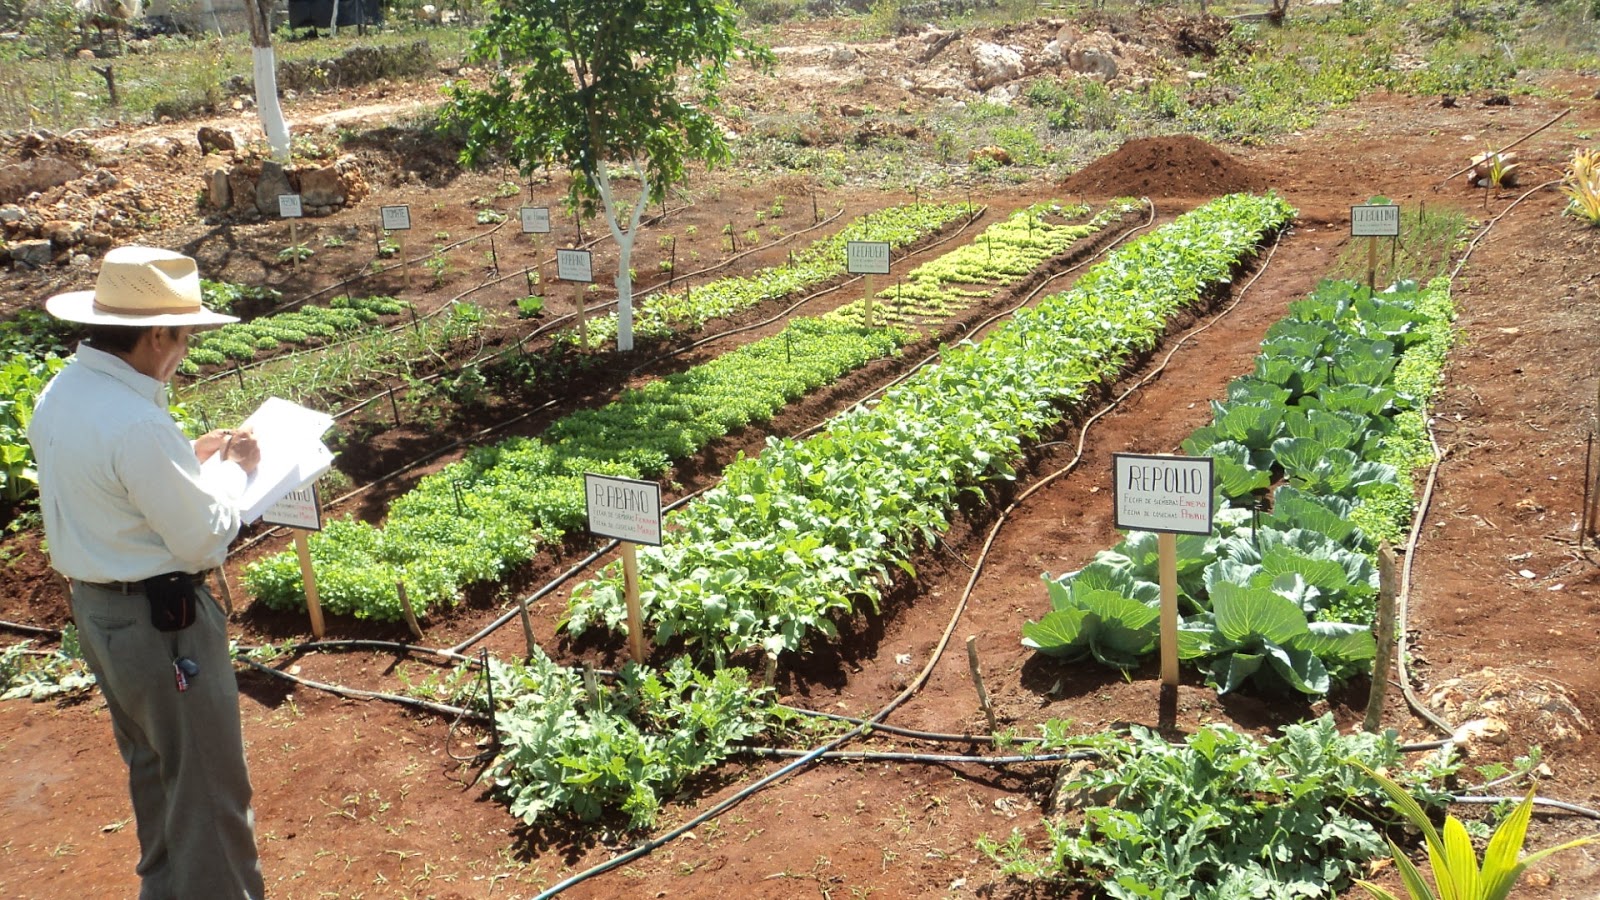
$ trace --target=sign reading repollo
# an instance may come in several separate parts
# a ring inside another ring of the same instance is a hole
[[[657,546],[661,545],[661,512],[660,485],[655,482],[585,473],[585,497],[589,531],[594,534],[626,541]]]
[[[1113,454],[1115,481],[1115,526],[1122,530],[1199,534],[1210,534],[1214,511],[1213,460],[1209,457],[1165,456],[1130,454]]]

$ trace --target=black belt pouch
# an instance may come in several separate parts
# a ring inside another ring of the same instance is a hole
[[[183,572],[175,572],[151,577],[144,581],[145,590],[150,606],[152,624],[158,630],[166,632],[183,630],[193,624],[196,616],[196,596],[194,576]]]

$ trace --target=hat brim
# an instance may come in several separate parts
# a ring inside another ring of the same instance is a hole
[[[62,293],[51,297],[45,303],[46,310],[57,318],[78,323],[146,327],[169,326],[217,326],[238,322],[239,318],[203,309],[188,313],[166,313],[150,315],[124,315],[105,312],[94,308],[95,290]]]

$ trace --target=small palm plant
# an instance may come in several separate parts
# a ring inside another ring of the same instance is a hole
[[[1562,182],[1561,191],[1570,201],[1567,212],[1586,221],[1590,224],[1600,226],[1600,149],[1575,150],[1572,163]]]
[[[1378,773],[1367,770],[1389,794],[1396,809],[1425,835],[1435,890],[1397,844],[1390,840],[1392,856],[1411,900],[1506,900],[1517,881],[1529,865],[1553,854],[1600,840],[1600,836],[1584,837],[1519,858],[1531,816],[1534,794],[1533,789],[1492,834],[1480,867],[1474,848],[1463,824],[1453,816],[1446,816],[1442,834],[1435,829],[1419,803],[1396,782]],[[1357,881],[1376,900],[1399,900],[1396,896],[1383,888],[1365,881]]]

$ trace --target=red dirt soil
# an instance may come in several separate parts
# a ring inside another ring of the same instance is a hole
[[[1223,152],[1189,139],[1134,143],[1122,172],[1103,159],[1055,191],[1036,186],[994,199],[1008,208],[1051,193],[1153,196],[1162,220],[1223,190],[1274,188],[1302,210],[1299,221],[1257,267],[1262,277],[1175,328],[1149,363],[1104,396],[1115,395],[1159,364],[1189,326],[1217,323],[1175,352],[1160,376],[1092,427],[1080,466],[1030,499],[1001,532],[930,681],[890,722],[943,732],[984,729],[960,642],[977,634],[984,676],[1002,724],[1028,734],[1044,718],[1071,718],[1082,733],[1157,717],[1154,665],[1132,673],[1045,661],[1018,645],[1020,623],[1049,609],[1039,574],[1074,569],[1116,540],[1105,479],[1111,451],[1168,452],[1209,417],[1208,401],[1247,368],[1266,329],[1348,249],[1348,206],[1380,192],[1404,204],[1455,205],[1494,223],[1455,283],[1462,335],[1435,411],[1444,458],[1415,562],[1410,608],[1413,673],[1424,689],[1491,668],[1504,741],[1474,744],[1472,763],[1507,760],[1540,743],[1550,770],[1540,794],[1600,807],[1600,742],[1576,719],[1527,700],[1564,694],[1588,722],[1600,721],[1600,669],[1595,663],[1600,587],[1595,555],[1575,535],[1600,349],[1600,235],[1558,215],[1563,202],[1553,191],[1487,193],[1440,180],[1485,144],[1509,143],[1570,104],[1572,129],[1600,130],[1595,79],[1577,79],[1508,107],[1443,109],[1427,98],[1373,97],[1269,148]],[[479,770],[451,759],[474,748],[446,722],[382,704],[345,700],[243,671],[244,725],[255,780],[261,849],[271,897],[523,897],[625,850],[635,837],[602,828],[525,828],[473,781]],[[570,897],[1020,897],[1040,894],[998,876],[973,839],[1021,827],[1037,847],[1051,769],[834,762],[795,775],[649,856],[573,888]],[[132,896],[136,850],[123,776],[99,695],[71,704],[0,704],[0,895],[24,898]],[[1045,436],[1011,487],[957,519],[947,538],[915,560],[918,577],[897,587],[880,614],[845,621],[841,639],[780,667],[777,685],[784,702],[861,716],[879,710],[931,658],[999,506],[1072,459],[1079,431],[1070,423]],[[1179,694],[1178,730],[1218,721],[1259,732],[1326,711],[1355,728],[1366,700],[1361,687],[1314,704],[1216,694],[1189,671]],[[385,655],[316,653],[278,663],[309,678],[392,692],[435,671],[427,661]],[[428,624],[428,645],[445,646],[472,634],[545,575],[575,562],[579,548],[562,547],[511,582]],[[1559,900],[1600,897],[1600,860],[1591,847],[1543,864],[1518,897]],[[663,831],[777,766],[735,762],[691,784],[662,811]],[[536,637],[556,654],[606,665],[624,652],[617,642],[573,649],[553,629],[566,601],[561,591],[533,604]],[[1531,185],[1557,172],[1570,153],[1572,133],[1563,125],[1520,146]],[[242,597],[241,640],[252,643],[300,634],[299,623],[257,614]],[[723,441],[695,461],[686,489],[762,438],[752,430]],[[1541,815],[1529,843],[1533,849],[1594,831],[1592,822]],[[61,621],[25,594],[0,585],[0,618]],[[1383,720],[1410,741],[1436,736],[1391,692]],[[401,637],[402,630],[346,621],[330,623],[334,636]],[[522,652],[514,625],[485,642],[498,655]],[[787,414],[773,428],[791,432],[811,423]]]

